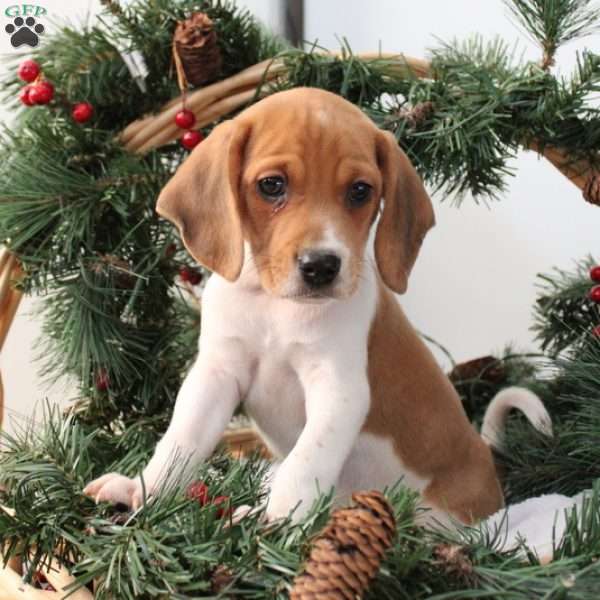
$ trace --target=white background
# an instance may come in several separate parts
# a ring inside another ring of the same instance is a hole
[[[417,327],[446,346],[458,361],[501,349],[508,341],[523,349],[535,349],[530,328],[535,291],[535,275],[555,265],[568,268],[572,262],[590,252],[599,255],[600,210],[585,203],[578,190],[548,163],[531,153],[522,153],[514,163],[517,174],[503,200],[490,206],[476,205],[468,198],[458,210],[446,197],[434,197],[438,224],[428,237],[414,271],[408,293],[401,300],[408,314]],[[421,0],[417,2],[393,0],[306,0],[305,38],[332,49],[340,46],[340,37],[345,37],[355,52],[382,50],[422,57],[440,40],[461,39],[479,32],[487,41],[498,35],[511,44],[518,40],[528,59],[538,60],[540,52],[516,26],[501,0],[471,1]],[[26,300],[22,304],[0,359],[5,384],[6,400],[9,415],[29,415],[35,402],[46,397],[62,402],[69,398],[69,392],[61,389],[48,390],[36,376],[36,366],[32,361],[32,351],[40,324],[28,317],[32,309],[32,300]],[[98,2],[90,0],[47,0],[42,3],[54,19],[76,22],[98,9]],[[244,3],[271,28],[279,28],[282,18],[277,0],[253,0]],[[566,47],[558,54],[557,70],[569,73],[575,64],[575,52],[586,45],[598,51],[600,40],[598,36]],[[14,53],[4,32],[4,9],[15,2],[1,2],[0,53]],[[9,114],[0,110],[0,118],[8,122]]]

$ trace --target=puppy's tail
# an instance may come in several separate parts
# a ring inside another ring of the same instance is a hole
[[[519,387],[509,387],[497,393],[486,410],[481,430],[481,435],[485,442],[496,449],[501,450],[503,445],[502,441],[506,420],[511,409],[515,408],[522,411],[533,427],[546,435],[551,436],[553,432],[551,418],[544,405],[538,396],[529,390]]]

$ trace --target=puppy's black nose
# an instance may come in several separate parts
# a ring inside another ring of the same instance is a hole
[[[315,288],[324,286],[332,283],[340,271],[341,265],[341,260],[337,255],[326,252],[325,251],[306,251],[299,255],[298,259],[299,269],[304,282],[311,287]]]

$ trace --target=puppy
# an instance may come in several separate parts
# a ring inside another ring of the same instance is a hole
[[[467,524],[496,512],[504,503],[489,447],[469,424],[457,393],[403,313],[393,293],[403,293],[425,234],[435,224],[432,204],[417,173],[391,134],[379,130],[357,107],[330,92],[305,88],[277,93],[261,101],[216,128],[179,169],[158,198],[157,212],[177,225],[190,255],[213,272],[204,292],[198,357],[179,392],[172,420],[142,476],[147,494],[154,492],[175,453],[192,456],[192,462],[208,458],[240,402],[273,454],[282,461],[272,480],[267,507],[267,518],[302,517],[320,492],[334,488],[341,499],[358,489],[382,488],[402,480],[418,492],[437,519],[448,515]],[[111,472],[88,485],[85,492],[95,498],[138,506],[142,501],[142,483]],[[519,406],[535,424],[549,423],[549,417],[537,397],[513,390],[496,404],[486,423],[489,433],[501,427],[508,407]],[[367,247],[371,227],[376,227],[373,248]]]

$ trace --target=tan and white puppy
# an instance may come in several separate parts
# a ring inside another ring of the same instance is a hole
[[[469,423],[455,390],[405,316],[392,292],[402,293],[426,232],[434,223],[433,207],[420,179],[393,136],[378,129],[358,108],[334,94],[315,89],[297,89],[272,95],[216,128],[183,164],[161,194],[156,210],[179,227],[184,243],[194,258],[214,272],[203,294],[199,354],[178,395],[172,421],[143,474],[146,492],[155,490],[175,452],[201,460],[210,456],[240,402],[274,455],[282,461],[273,478],[267,509],[268,518],[304,515],[320,491],[334,487],[341,498],[358,489],[384,488],[404,477],[404,482],[421,493],[424,505],[466,523],[490,515],[504,504],[490,449]],[[521,390],[510,390],[495,402],[485,424],[489,436],[502,425],[508,407],[519,406],[535,424],[549,426],[549,417],[538,398]],[[141,481],[110,473],[91,483],[84,491],[97,499],[139,505],[142,498]],[[376,222],[374,253],[368,246],[369,231]]]

